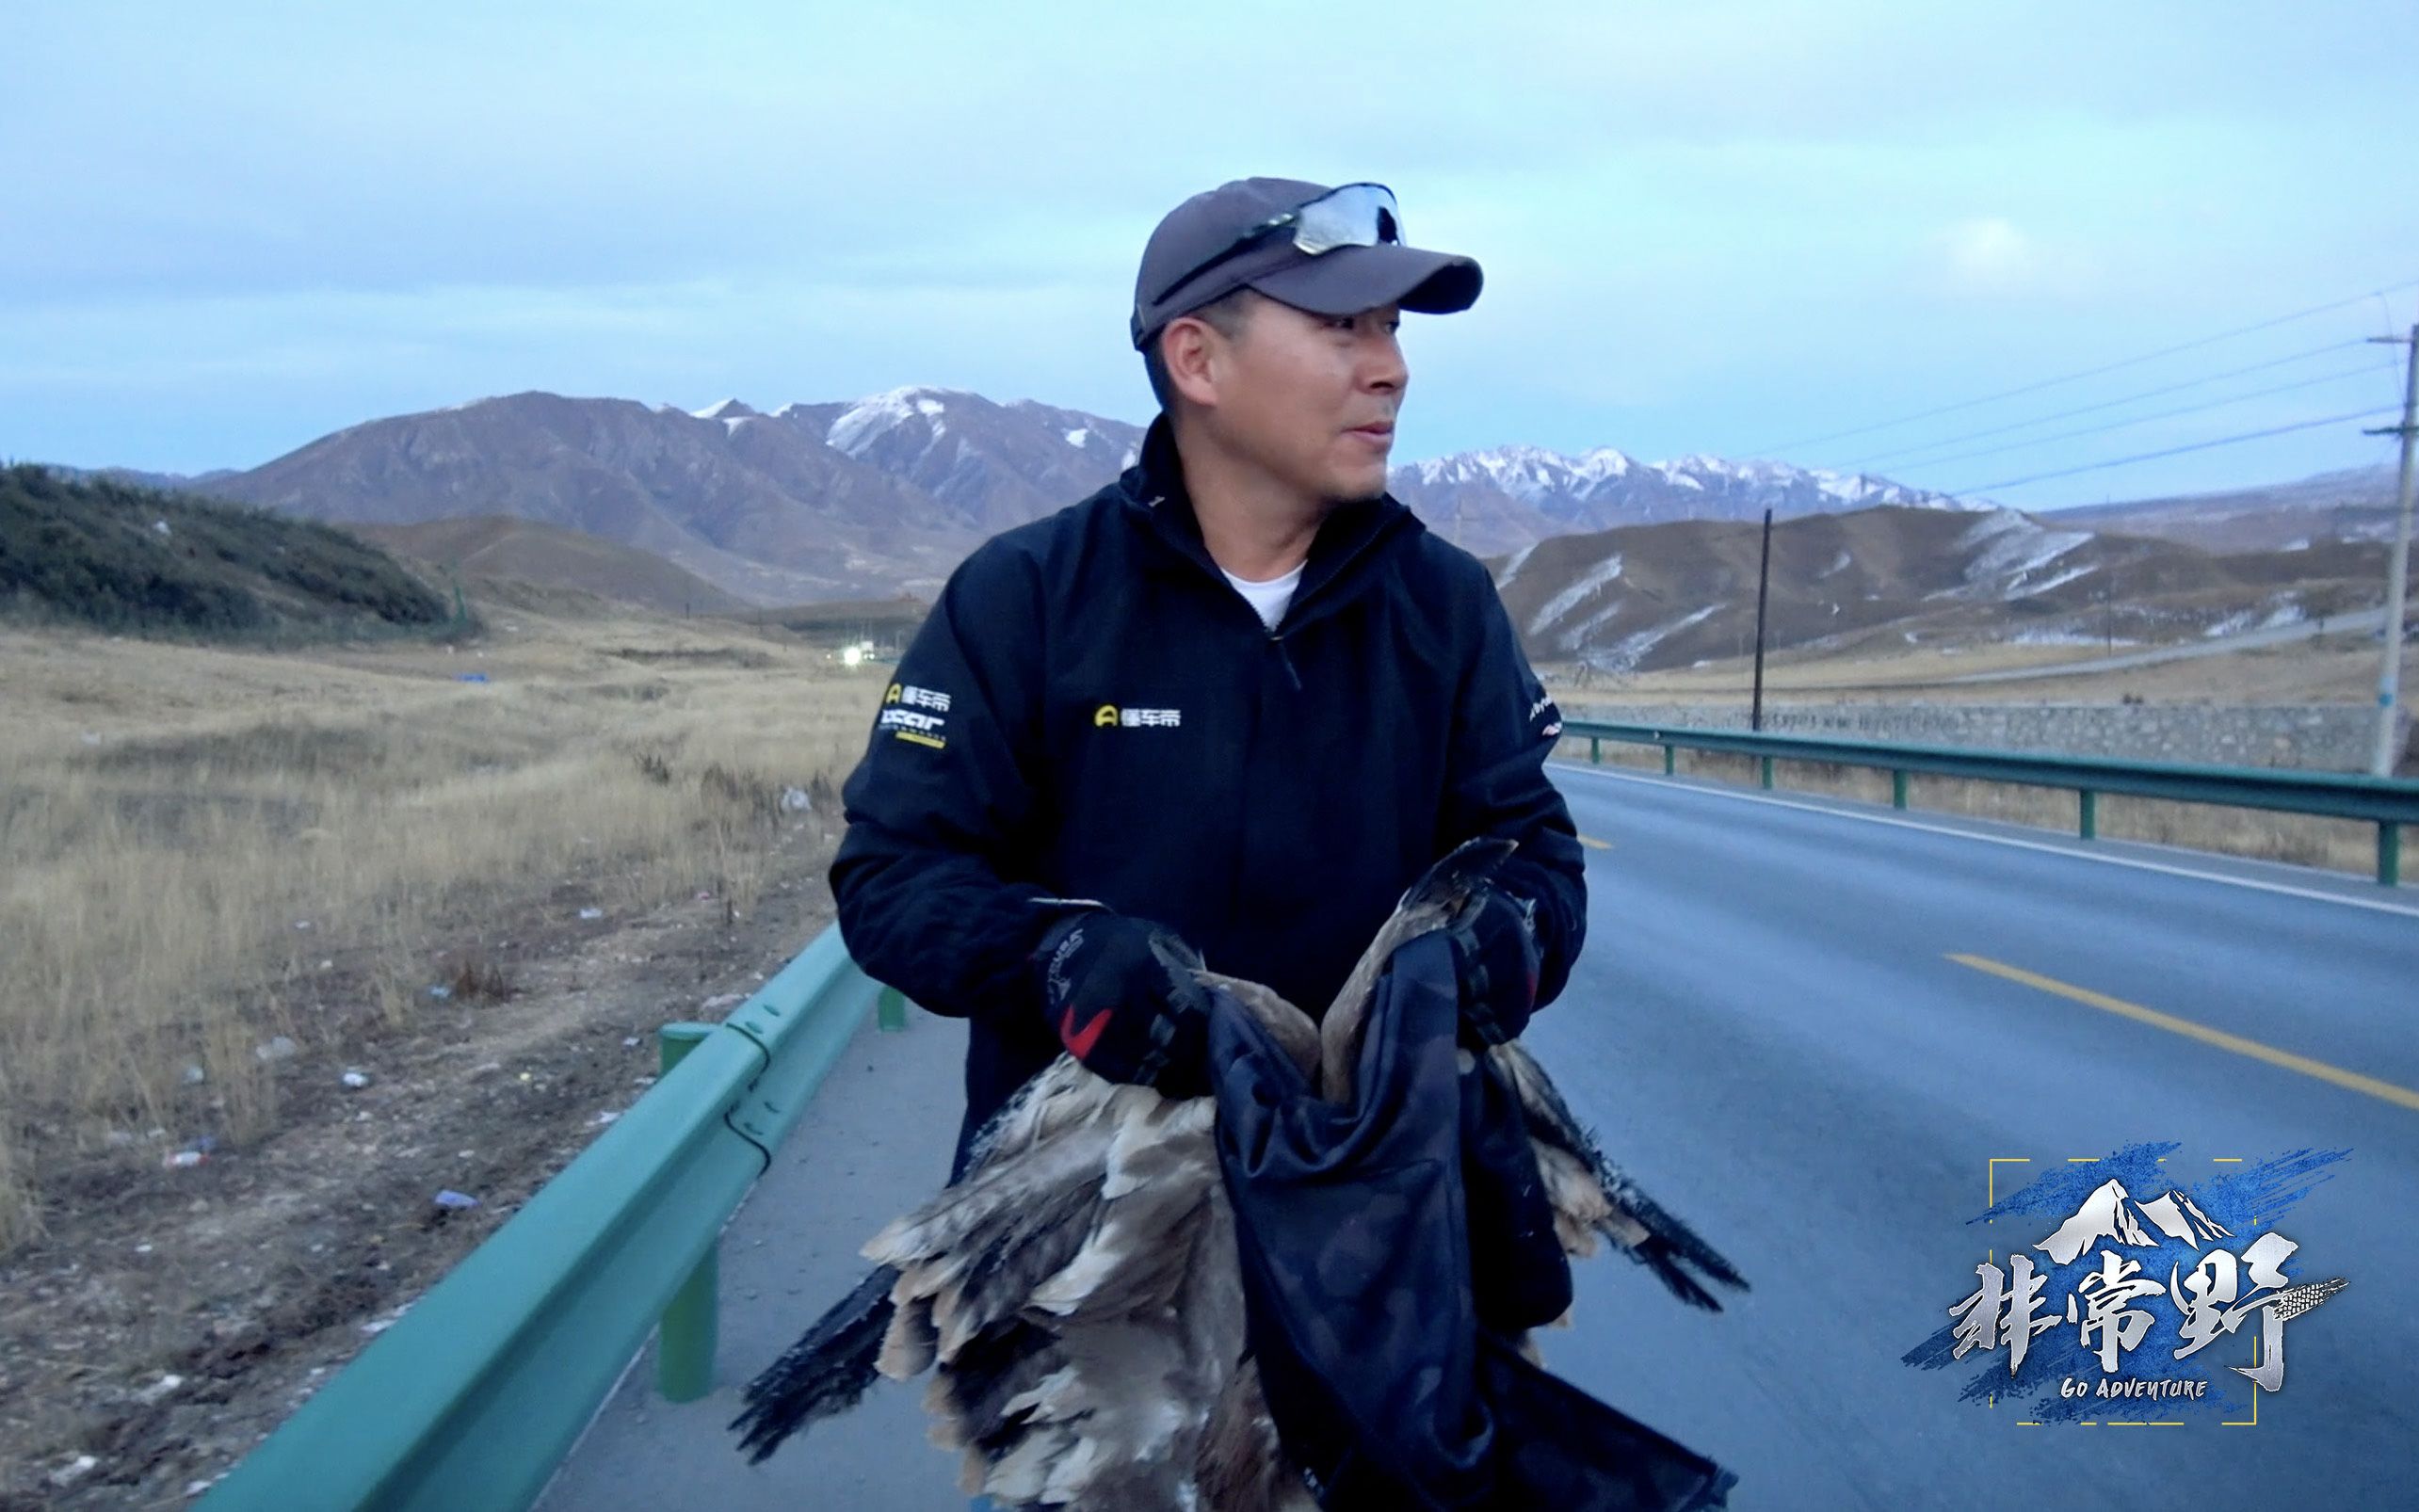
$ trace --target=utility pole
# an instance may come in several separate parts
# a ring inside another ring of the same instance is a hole
[[[2115,647],[2115,619],[2114,591],[2112,582],[2115,563],[2111,562],[2100,581],[2100,595],[2104,609],[2104,628],[2108,654],[2113,655]],[[2111,501],[2109,496],[2104,493],[2104,509]]]
[[[1764,513],[1763,544],[1756,624],[1754,675],[1750,722],[1751,731],[1760,732],[1762,728],[1762,713],[1766,615],[1773,511],[1767,507]]]
[[[2413,325],[2406,337],[2371,337],[2370,342],[2402,344],[2409,347],[2405,402],[2400,426],[2369,430],[2365,434],[2400,436],[2400,453],[2395,537],[2390,560],[2383,650],[2379,685],[2379,723],[2371,767],[2374,776],[2392,776],[2400,752],[2396,750],[2398,689],[2413,505],[2414,444],[2419,444],[2419,325]]]

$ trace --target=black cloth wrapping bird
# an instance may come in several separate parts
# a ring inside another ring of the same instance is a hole
[[[1330,1506],[1628,1508],[1716,1506],[1726,1477],[1714,1467],[1559,1382],[1536,1366],[1524,1331],[1569,1304],[1566,1256],[1586,1257],[1605,1238],[1687,1306],[1720,1311],[1701,1279],[1744,1290],[1736,1268],[1608,1161],[1519,1041],[1457,1049],[1447,936],[1469,923],[1511,843],[1476,839],[1441,861],[1403,897],[1326,1010],[1314,1018],[1265,986],[1163,957],[1211,992],[1226,1040],[1217,1095],[1178,1100],[1097,1077],[1070,1055],[1050,1064],[984,1124],[950,1183],[865,1245],[875,1269],[747,1388],[741,1448],[760,1461],[800,1427],[853,1407],[878,1375],[904,1382],[928,1374],[933,1441],[961,1453],[961,1488],[1002,1505],[1088,1512],[1305,1512],[1322,1488]]]
[[[1218,1149],[1236,1231],[1251,1349],[1276,1430],[1329,1512],[1493,1512],[1553,1506],[1558,1512],[1661,1512],[1718,1506],[1734,1476],[1541,1371],[1498,1331],[1544,1326],[1571,1304],[1570,1275],[1518,1105],[1486,1063],[1458,1051],[1455,969],[1445,939],[1433,935],[1404,944],[1378,985],[1350,1103],[1328,1102],[1261,1025],[1225,1004],[1212,1020]]]

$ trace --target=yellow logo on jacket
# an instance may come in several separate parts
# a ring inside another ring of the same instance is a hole
[[[1176,728],[1181,726],[1181,711],[1176,709],[1123,708],[1111,704],[1102,704],[1093,715],[1094,728]]]
[[[890,731],[897,739],[937,749],[945,748],[946,716],[952,704],[951,695],[937,690],[894,683],[887,687],[877,729]]]

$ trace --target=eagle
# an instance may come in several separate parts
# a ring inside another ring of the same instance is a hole
[[[862,1250],[876,1268],[746,1389],[739,1448],[759,1463],[799,1427],[853,1407],[878,1375],[903,1382],[932,1373],[925,1401],[934,1443],[962,1453],[961,1488],[1008,1506],[1067,1507],[1074,1512],[1308,1512],[1318,1505],[1279,1440],[1248,1344],[1237,1234],[1214,1137],[1217,1098],[1166,1099],[1150,1087],[1109,1083],[1064,1054],[1039,1073],[976,1134],[960,1179],[879,1232]],[[1747,1289],[1733,1264],[1640,1189],[1606,1157],[1529,1052],[1515,1039],[1482,1052],[1517,1099],[1564,1254],[1585,1259],[1606,1239],[1690,1307],[1721,1311],[1706,1282]],[[1380,973],[1404,943],[1463,922],[1512,842],[1465,842],[1413,885],[1378,932],[1324,1016],[1316,1021],[1266,987],[1161,956],[1170,972],[1185,972],[1258,1021],[1327,1101],[1350,1103],[1362,1036]]]

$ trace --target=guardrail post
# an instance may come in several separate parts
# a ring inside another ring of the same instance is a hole
[[[1909,774],[1904,769],[1896,769],[1892,771],[1893,788],[1893,808],[1898,810],[1907,810],[1909,802]]]
[[[1601,764],[1601,737],[1589,736],[1590,764]]]
[[[1773,758],[1766,756],[1761,759],[1761,786],[1767,791],[1774,787],[1773,768]]]
[[[1676,745],[1666,744],[1662,747],[1664,761],[1664,774],[1669,777],[1676,774]]]
[[[897,989],[885,986],[881,990],[877,1001],[877,1028],[881,1033],[902,1033],[908,1028],[905,999]]]
[[[692,1401],[705,1396],[712,1389],[718,1318],[718,1244],[713,1244],[667,1305],[658,1324],[658,1391],[667,1401],[677,1403]],[[659,1030],[659,1071],[668,1076],[687,1054],[715,1030],[715,1025],[681,1022],[663,1025]]]
[[[2082,840],[2092,840],[2096,838],[2097,826],[2096,817],[2096,791],[2084,789],[2078,792],[2079,835]]]
[[[2378,880],[2382,886],[2399,886],[2400,828],[2396,822],[2381,821],[2378,828]]]

